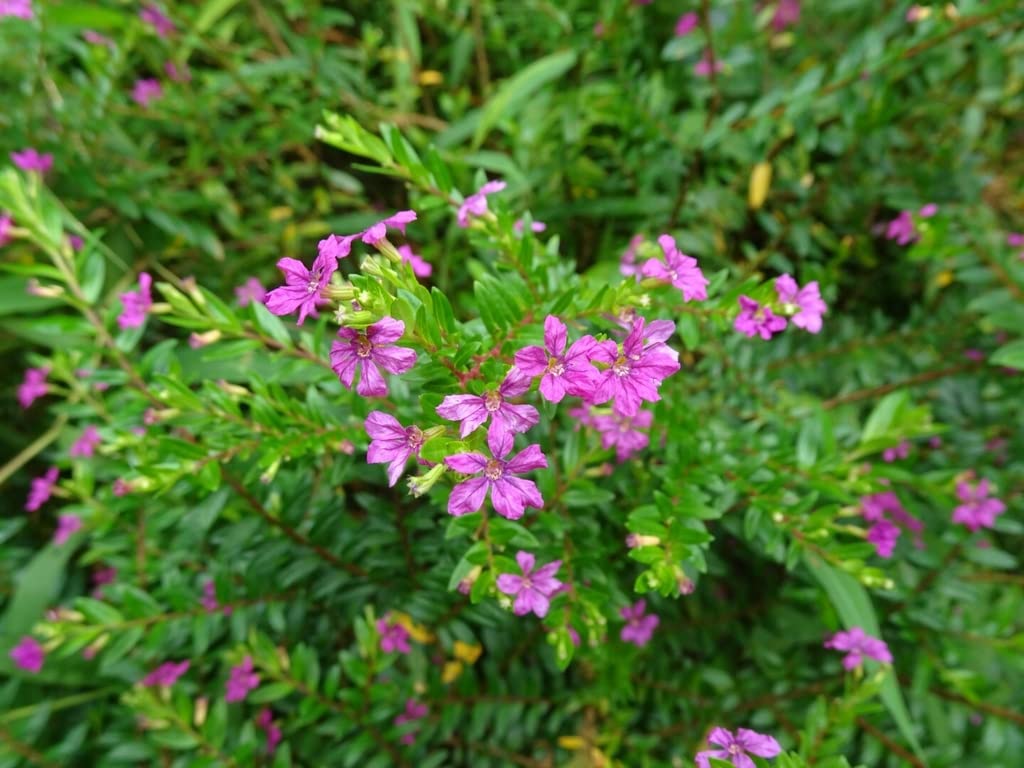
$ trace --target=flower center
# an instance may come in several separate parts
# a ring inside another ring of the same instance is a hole
[[[790,303],[783,303],[782,307],[784,314],[789,315],[793,315],[797,312],[799,308],[796,304]]]
[[[407,439],[409,447],[414,451],[418,451],[424,442],[424,436],[422,430],[416,426],[412,426],[407,429]]]
[[[310,273],[310,278],[307,284],[307,294],[311,295],[318,292],[320,287],[321,273],[319,269]]]
[[[498,411],[502,404],[502,396],[498,390],[485,392],[484,401],[486,410],[492,413]]]
[[[499,479],[502,475],[504,470],[503,469],[502,462],[496,459],[492,459],[487,462],[484,472],[485,475],[488,479],[493,481]]]
[[[563,375],[565,368],[564,363],[558,357],[550,357],[546,369],[546,373],[557,377]]]
[[[372,342],[364,335],[359,335],[356,340],[356,355],[361,358],[366,358],[370,357],[373,347]]]
[[[628,376],[631,370],[630,364],[626,357],[621,354],[612,365],[612,369],[615,374],[620,377]]]
[[[727,749],[727,752],[732,755],[740,755],[743,751],[739,745],[735,744],[731,744]]]

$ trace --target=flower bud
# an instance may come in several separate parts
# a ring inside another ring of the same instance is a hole
[[[209,702],[208,697],[197,697],[194,710],[193,722],[196,727],[202,727],[206,720],[208,712]]]
[[[429,491],[446,471],[446,466],[442,463],[438,463],[424,474],[420,476],[409,478],[408,483],[409,491],[414,497],[418,497]]]

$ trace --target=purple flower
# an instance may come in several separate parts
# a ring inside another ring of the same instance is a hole
[[[26,511],[31,512],[37,511],[52,496],[52,491],[57,481],[59,472],[56,467],[52,467],[42,476],[32,479],[29,493],[24,507]]]
[[[649,436],[638,429],[649,429],[654,415],[649,411],[640,410],[633,416],[624,416],[614,412],[608,415],[598,415],[593,418],[592,426],[600,432],[602,448],[608,449],[614,446],[616,450],[616,458],[619,463],[625,462],[635,453],[641,451],[649,445]]]
[[[18,167],[27,172],[37,172],[42,175],[50,171],[53,165],[53,155],[48,153],[41,154],[35,148],[28,148],[20,152],[11,152],[10,157],[13,163]]]
[[[152,671],[141,680],[141,685],[146,687],[161,686],[172,686],[189,668],[190,662],[186,660],[178,663],[170,662],[165,662]]]
[[[144,78],[136,81],[132,90],[132,99],[138,104],[143,107],[147,107],[153,102],[163,97],[163,88],[161,84],[158,80],[151,78]]]
[[[699,752],[695,757],[697,768],[710,768],[709,757],[731,762],[737,768],[754,768],[755,766],[749,755],[767,758],[772,758],[781,753],[781,747],[773,737],[742,728],[737,729],[735,734],[721,727],[717,727],[712,730],[707,739],[710,744],[720,747],[720,749]]]
[[[376,623],[377,630],[380,635],[380,649],[386,653],[395,653],[408,654],[412,651],[409,643],[410,633],[405,626],[397,622],[393,623],[386,618],[379,618]]]
[[[432,273],[432,265],[414,252],[408,244],[397,247],[397,251],[401,257],[403,263],[410,264],[414,274],[418,277],[423,278],[429,277]]]
[[[122,497],[129,494],[133,490],[131,484],[122,478],[117,478],[113,484],[112,489],[114,496],[118,497]]]
[[[801,4],[800,0],[779,0],[771,20],[771,25],[774,31],[779,32],[785,31],[786,27],[796,24],[799,21],[801,9]]]
[[[490,418],[491,422],[488,431],[488,441],[494,441],[506,434],[523,433],[539,422],[539,412],[532,405],[508,403],[506,399],[524,394],[530,386],[530,378],[517,368],[513,366],[498,389],[487,391],[480,395],[447,395],[435,411],[443,418],[461,422],[460,437],[466,437]]]
[[[202,589],[203,593],[200,602],[203,608],[210,613],[217,611],[220,607],[216,594],[216,585],[214,579],[208,579],[204,581]],[[229,606],[224,608],[224,613],[228,614],[232,611]]]
[[[447,457],[444,462],[449,468],[464,474],[482,473],[483,477],[474,477],[454,486],[448,501],[448,512],[452,515],[459,516],[480,510],[489,491],[494,509],[501,515],[512,520],[520,518],[528,505],[538,509],[543,507],[543,498],[534,482],[513,476],[527,471],[548,467],[547,460],[539,445],[532,444],[510,459],[503,459],[512,450],[513,438],[509,431],[498,437],[488,434],[488,443],[494,459],[479,453],[463,453]]]
[[[44,648],[31,636],[24,636],[18,644],[9,652],[9,656],[18,668],[33,673],[38,673],[42,668],[45,656]]]
[[[635,276],[639,279],[640,268],[636,264],[637,251],[639,246],[646,240],[642,234],[636,234],[630,240],[625,251],[622,254],[620,260],[620,273],[626,276]]]
[[[883,452],[883,461],[887,463],[892,463],[898,460],[907,458],[909,454],[910,444],[907,440],[901,440],[897,445],[886,448]]]
[[[662,235],[657,239],[665,255],[665,263],[653,258],[646,261],[643,265],[641,271],[644,276],[669,282],[681,291],[685,302],[693,300],[707,300],[706,288],[709,282],[697,265],[697,260],[680,252],[677,248],[674,238],[668,235]]]
[[[247,655],[239,665],[232,667],[226,686],[225,701],[230,703],[244,700],[250,691],[259,686],[260,676],[253,671],[253,662],[251,656]]]
[[[0,247],[6,244],[10,241],[10,233],[13,226],[13,219],[9,214],[5,213],[0,214]]]
[[[140,11],[139,16],[142,21],[153,28],[157,35],[161,37],[167,37],[172,35],[176,29],[174,23],[155,5],[151,4],[146,6]]]
[[[544,346],[528,346],[516,352],[514,358],[515,367],[528,377],[542,377],[539,388],[541,395],[547,400],[554,403],[560,402],[566,394],[585,397],[593,390],[599,374],[589,360],[597,342],[592,336],[586,335],[577,340],[566,351],[567,337],[567,326],[555,315],[547,315],[544,325]]]
[[[551,598],[563,587],[563,583],[554,577],[561,565],[561,559],[535,569],[535,556],[529,552],[519,551],[515,557],[523,575],[507,574],[499,575],[496,582],[498,589],[506,595],[515,596],[514,613],[519,617],[531,612],[542,619],[548,613]]]
[[[1007,244],[1012,247],[1019,247],[1024,246],[1024,233],[1009,233],[1007,236]]]
[[[752,299],[742,294],[738,300],[742,309],[734,322],[734,328],[749,337],[760,335],[762,339],[767,340],[771,338],[774,333],[780,332],[786,328],[787,322],[785,318],[775,315],[769,306],[762,306]]]
[[[72,234],[68,236],[68,240],[69,244],[73,250],[77,252],[81,250],[84,245],[84,239],[77,235]]]
[[[88,425],[79,437],[70,448],[69,455],[74,458],[91,458],[94,454],[96,448],[101,444],[101,439],[96,427],[92,425]]]
[[[393,374],[403,374],[414,366],[417,356],[414,350],[393,346],[404,335],[405,327],[404,322],[390,317],[385,317],[361,332],[351,328],[340,328],[337,335],[344,341],[334,341],[330,355],[332,369],[337,373],[344,386],[351,389],[356,371],[361,368],[362,372],[356,390],[358,394],[365,396],[387,396],[388,388],[379,368]]]
[[[675,36],[680,37],[686,36],[698,26],[699,22],[699,17],[698,13],[691,11],[680,16],[677,21],[674,30]]]
[[[631,606],[625,606],[620,609],[620,615],[626,622],[620,633],[621,640],[643,648],[649,641],[660,620],[656,614],[645,614],[646,601],[642,599]]]
[[[892,656],[885,642],[879,639],[867,635],[863,629],[855,626],[848,631],[840,631],[824,642],[824,647],[846,652],[842,662],[845,669],[850,670],[862,666],[864,656],[883,663],[892,663]]]
[[[661,398],[657,391],[663,380],[679,370],[678,353],[663,342],[674,330],[673,323],[658,321],[648,324],[645,332],[645,320],[641,317],[636,317],[620,351],[615,341],[596,342],[591,360],[607,364],[608,368],[601,372],[598,386],[590,402],[597,405],[613,399],[613,408],[619,415],[634,417],[642,401],[654,402]]]
[[[902,530],[888,519],[881,519],[873,524],[867,533],[866,540],[874,545],[878,556],[889,559],[892,555]]]
[[[425,717],[428,713],[428,707],[411,698],[406,701],[404,712],[395,717],[393,721],[395,725],[401,725],[405,723],[412,722]],[[416,735],[416,731],[411,731],[400,737],[403,744],[410,745],[415,742]]]
[[[967,481],[957,483],[956,490],[957,497],[963,503],[955,508],[952,519],[954,523],[965,525],[972,533],[984,527],[994,528],[995,518],[1004,512],[1006,508],[1005,504],[1001,500],[989,497],[990,485],[988,479],[982,479],[973,487]]]
[[[417,426],[403,427],[397,419],[383,411],[373,411],[367,417],[365,423],[366,430],[371,439],[367,454],[367,464],[390,463],[387,472],[390,488],[396,484],[403,471],[410,456],[418,455],[424,441],[424,434]]]
[[[815,334],[821,330],[822,324],[822,316],[827,310],[827,306],[821,298],[817,281],[811,281],[801,288],[789,274],[784,274],[775,280],[775,288],[784,313],[790,316],[794,325]]]
[[[362,242],[372,245],[375,245],[386,238],[388,228],[393,228],[397,229],[404,234],[406,226],[417,218],[416,212],[411,210],[398,211],[395,215],[380,221],[363,231],[360,235]]]
[[[505,182],[496,180],[487,182],[476,192],[467,197],[460,206],[457,213],[457,219],[459,227],[464,228],[468,227],[470,218],[481,217],[488,211],[487,196],[503,190],[506,186]]]
[[[282,733],[279,727],[273,723],[273,714],[269,708],[264,707],[259,713],[256,719],[256,725],[266,733],[266,747],[268,753],[273,753],[282,739]]]
[[[259,303],[263,303],[267,293],[266,289],[256,277],[249,277],[242,285],[235,287],[234,291],[236,296],[237,302],[240,307],[244,307],[254,302]]]
[[[35,400],[45,395],[48,391],[48,385],[46,381],[49,371],[47,367],[26,369],[23,381],[18,388],[18,399],[20,406],[24,409],[30,407]]]
[[[916,230],[912,214],[907,210],[902,210],[896,218],[889,222],[886,228],[885,237],[891,240],[896,240],[899,245],[907,245],[912,242],[917,240],[919,236]]]
[[[714,73],[722,72],[723,66],[722,61],[716,58],[712,65],[712,56],[710,51],[705,51],[702,57],[694,66],[694,74],[701,77],[707,77]]]
[[[900,534],[902,529],[895,524],[906,528],[914,534],[916,547],[924,547],[920,535],[923,530],[923,524],[904,509],[897,496],[891,490],[862,497],[860,511],[865,520],[874,523],[867,533],[867,540],[875,545],[877,554],[885,559],[891,557]]]
[[[286,284],[267,293],[264,299],[267,309],[275,315],[287,315],[299,309],[298,325],[302,325],[308,314],[316,315],[316,307],[322,300],[321,293],[338,267],[338,259],[347,257],[350,253],[352,237],[342,238],[332,235],[318,243],[318,255],[309,271],[299,260],[288,257],[284,257],[277,262],[277,268],[284,273]]]
[[[120,295],[123,309],[118,318],[118,324],[123,329],[138,327],[143,325],[146,315],[153,303],[151,294],[152,278],[147,272],[141,272],[138,279],[139,290],[125,293]]]
[[[164,63],[164,71],[171,80],[177,82],[189,82],[191,79],[191,74],[186,64],[179,67],[180,66],[169,60]]]
[[[938,212],[938,208],[937,204],[933,203],[928,203],[919,209],[918,215],[924,218],[931,218]]]
[[[60,515],[58,519],[58,525],[53,538],[53,545],[60,546],[64,544],[82,527],[82,521],[77,515]]]
[[[9,17],[30,20],[34,18],[34,13],[31,0],[0,0],[0,18]]]
[[[84,40],[88,43],[94,45],[103,45],[113,49],[115,44],[110,38],[100,33],[93,30],[85,30],[82,34]]]
[[[540,233],[546,230],[547,226],[544,222],[536,221],[532,221],[530,225],[530,230],[534,233]],[[525,225],[525,220],[521,218],[514,221],[513,228],[516,233],[522,235]]]

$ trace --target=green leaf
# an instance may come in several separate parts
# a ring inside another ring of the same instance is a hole
[[[67,545],[57,547],[49,545],[41,550],[20,573],[16,583],[14,594],[0,624],[0,672],[9,673],[14,669],[8,654],[11,648],[25,635],[29,633],[36,622],[42,618],[47,607],[54,603],[63,585],[65,563],[75,548]]]
[[[193,27],[197,35],[202,35],[233,8],[240,0],[208,0],[196,16]]]
[[[993,365],[1000,365],[1020,370],[1024,370],[1024,339],[1018,339],[1000,348],[991,356],[990,361]]]

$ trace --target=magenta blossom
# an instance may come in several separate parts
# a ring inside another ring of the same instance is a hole
[[[133,489],[130,483],[122,478],[117,478],[113,484],[112,489],[113,495],[117,497],[122,497],[129,494]]]
[[[649,429],[653,419],[653,414],[649,411],[641,410],[632,416],[624,416],[614,412],[607,415],[598,415],[593,417],[592,425],[601,435],[602,449],[616,448],[616,458],[619,463],[627,461],[633,454],[642,450],[648,446],[650,437],[639,429]]]
[[[356,390],[359,395],[385,397],[388,393],[387,384],[381,373],[380,368],[392,374],[402,374],[411,369],[418,358],[414,350],[393,346],[403,336],[405,329],[404,322],[390,317],[385,317],[361,332],[351,328],[339,328],[338,335],[342,341],[333,342],[330,355],[332,368],[346,387],[351,388],[357,370],[361,369],[361,375]]]
[[[230,703],[244,700],[250,691],[259,686],[260,676],[253,671],[253,660],[248,654],[239,665],[232,667],[226,686],[225,701]]]
[[[116,567],[99,568],[92,573],[92,580],[94,587],[92,594],[93,597],[100,598],[103,596],[103,587],[114,582],[118,572]]]
[[[903,527],[914,533],[915,545],[921,549],[924,545],[920,535],[923,530],[922,522],[906,511],[896,495],[890,491],[862,496],[860,511],[865,520],[874,523],[867,533],[867,540],[875,545],[876,552],[880,557],[887,558],[891,557]]]
[[[410,246],[406,244],[398,247],[397,250],[403,262],[409,264],[417,277],[424,278],[431,276],[432,272],[432,265],[420,256],[414,252]]]
[[[152,278],[147,272],[141,272],[138,280],[139,290],[124,293],[119,296],[122,303],[122,311],[118,318],[118,324],[123,329],[138,327],[143,325],[145,318],[153,303],[151,294]]]
[[[651,258],[643,264],[641,271],[644,276],[669,282],[681,291],[685,302],[693,300],[707,300],[707,281],[697,264],[697,260],[679,251],[673,238],[667,234],[659,236],[658,241],[665,256],[665,262]]]
[[[816,335],[822,328],[822,316],[827,310],[827,305],[821,298],[817,281],[811,281],[801,288],[789,274],[784,274],[775,280],[775,288],[784,313],[791,318],[794,325]]]
[[[82,525],[81,519],[75,515],[60,515],[58,519],[58,525],[53,538],[53,544],[57,546],[65,544],[75,533],[81,529]]]
[[[695,757],[697,768],[710,768],[709,758],[714,758],[732,763],[737,768],[755,768],[755,764],[748,755],[766,758],[772,758],[780,754],[781,748],[775,738],[748,729],[740,728],[734,734],[723,728],[717,727],[712,730],[707,739],[710,744],[720,747],[720,749],[701,751]]]
[[[9,214],[5,213],[0,214],[0,247],[6,244],[10,241],[10,234],[13,227],[13,219]]]
[[[824,642],[824,647],[846,652],[842,662],[847,671],[862,666],[864,656],[886,664],[892,663],[893,658],[885,642],[879,639],[867,635],[863,629],[855,626],[848,631],[840,631]]]
[[[96,427],[92,425],[88,425],[79,437],[70,448],[69,455],[74,458],[91,458],[94,454],[96,449],[101,443],[101,439]]]
[[[164,63],[164,71],[171,80],[179,83],[191,81],[191,73],[186,65],[179,66],[172,61],[169,60]]]
[[[639,647],[645,646],[650,640],[654,631],[659,624],[659,617],[654,614],[646,614],[646,601],[642,599],[631,605],[625,606],[620,609],[620,615],[626,622],[620,633],[620,637],[623,642],[631,643]]]
[[[539,388],[541,395],[550,402],[558,403],[568,394],[585,398],[594,390],[599,374],[589,360],[595,349],[596,341],[592,336],[586,335],[577,340],[567,349],[567,326],[555,315],[547,315],[544,325],[544,346],[528,346],[516,352],[514,358],[515,367],[528,377],[541,377]]]
[[[742,294],[738,300],[742,309],[734,322],[734,328],[740,332],[751,338],[758,335],[765,340],[770,339],[774,333],[780,332],[786,328],[787,322],[785,318],[775,315],[767,305],[763,306],[754,300]]]
[[[996,498],[989,498],[990,484],[987,479],[981,479],[975,487],[966,481],[957,483],[956,490],[957,497],[963,503],[955,508],[952,518],[953,522],[966,526],[971,532],[975,532],[981,528],[990,528],[994,527],[996,517],[1003,513],[1006,508],[1005,503]]]
[[[385,653],[395,653],[408,654],[412,651],[409,644],[410,634],[407,628],[402,624],[390,621],[386,618],[379,618],[376,623],[377,630],[380,635],[380,648]]]
[[[404,712],[395,717],[393,721],[395,725],[400,725],[418,720],[426,717],[429,711],[427,706],[410,698],[406,702]],[[403,744],[410,745],[415,742],[416,734],[415,730],[404,734],[400,739]]]
[[[476,192],[467,197],[460,206],[457,213],[458,227],[465,228],[469,226],[470,219],[482,216],[488,212],[487,196],[505,189],[506,183],[502,181],[488,181]]]
[[[216,596],[216,586],[213,579],[208,579],[204,581],[202,589],[203,593],[201,598],[200,603],[205,610],[212,613],[218,610],[220,606]],[[229,611],[225,609],[225,614]]]
[[[907,245],[915,241],[919,238],[911,212],[907,210],[902,210],[897,217],[888,223],[885,233],[886,239],[895,240],[900,245]]]
[[[677,21],[674,30],[675,36],[680,37],[686,36],[698,26],[699,22],[699,14],[693,11],[690,11],[680,16]]]
[[[36,172],[42,175],[50,171],[53,165],[53,155],[48,153],[39,153],[35,148],[28,148],[19,152],[11,152],[10,157],[13,163],[21,169],[27,172]]]
[[[34,13],[31,0],[0,0],[0,18],[9,17],[30,20],[34,18]]]
[[[256,277],[250,277],[241,285],[237,286],[234,290],[237,302],[240,307],[248,306],[251,303],[263,303],[267,294],[266,289]]]
[[[156,5],[150,4],[142,9],[139,14],[140,19],[154,30],[159,37],[170,37],[176,30],[174,23]]]
[[[892,463],[898,460],[907,458],[909,454],[910,444],[908,440],[902,440],[895,446],[891,446],[883,450],[883,461],[887,463]]]
[[[620,273],[626,276],[636,276],[639,280],[640,268],[636,263],[637,253],[639,246],[646,240],[642,234],[636,234],[630,240],[625,251],[622,254],[620,260]]]
[[[24,636],[18,644],[9,652],[9,656],[18,668],[33,673],[38,673],[42,668],[45,656],[44,648],[31,636]]]
[[[779,32],[784,31],[787,27],[795,24],[799,21],[801,10],[801,4],[800,0],[778,0],[775,11],[771,20],[771,25],[774,31]]]
[[[540,233],[546,230],[547,226],[544,222],[536,221],[531,221],[530,228],[531,232],[536,233]],[[521,235],[524,231],[525,223],[524,219],[521,218],[514,221],[513,228],[516,233]]]
[[[706,50],[701,59],[697,61],[694,67],[694,74],[701,77],[708,77],[715,73],[721,72],[723,67],[722,61],[716,58],[712,64],[712,54]]]
[[[618,414],[625,416],[635,416],[642,401],[654,402],[661,398],[657,391],[663,380],[679,370],[678,353],[663,343],[674,330],[674,325],[666,321],[656,321],[645,325],[643,317],[636,317],[633,321],[631,330],[622,344],[621,351],[615,342],[610,340],[596,343],[592,357],[594,361],[605,363],[608,367],[601,372],[598,386],[591,399],[592,404],[598,404],[613,400],[613,407]]]
[[[318,243],[318,254],[310,270],[296,259],[285,257],[277,262],[277,268],[284,273],[286,284],[267,293],[264,299],[267,309],[274,314],[281,316],[299,310],[298,325],[302,325],[306,317],[311,314],[316,317],[316,306],[324,300],[321,295],[338,266],[338,260],[349,255],[351,248],[351,238],[339,238],[332,235]]]
[[[158,80],[151,78],[144,78],[136,81],[132,90],[132,100],[144,108],[163,97],[163,88],[161,84]]]
[[[31,512],[37,511],[51,496],[57,481],[59,472],[56,467],[51,467],[43,476],[37,477],[32,480],[29,493],[24,507],[26,511]]]
[[[375,245],[386,238],[388,228],[398,229],[404,236],[406,226],[417,219],[416,211],[406,210],[397,213],[372,225],[360,234],[360,238],[365,244]]]
[[[44,396],[48,391],[46,380],[50,369],[46,367],[26,369],[23,381],[18,388],[18,400],[21,408],[26,409],[37,399]]]
[[[170,662],[165,662],[152,671],[141,680],[141,685],[146,687],[161,686],[171,686],[189,669],[190,661],[186,660],[178,663]]]
[[[458,484],[453,488],[448,502],[448,514],[459,516],[480,510],[489,491],[495,511],[511,520],[519,519],[528,505],[538,509],[543,507],[543,498],[535,482],[512,476],[524,472],[548,467],[547,459],[538,445],[532,444],[510,459],[504,460],[514,446],[511,432],[505,432],[500,436],[488,435],[488,443],[494,458],[489,458],[482,454],[470,452],[446,457],[445,464],[451,469],[467,475],[482,473],[482,477],[474,477]]]
[[[393,416],[381,411],[373,411],[367,417],[365,423],[366,430],[371,439],[367,454],[367,464],[389,463],[387,472],[390,488],[395,485],[404,470],[410,456],[418,456],[424,441],[424,435],[421,429],[415,426],[404,427]]]
[[[921,207],[918,213],[919,216],[923,218],[932,218],[938,211],[938,205],[934,203],[928,203]]]
[[[1010,247],[1017,248],[1024,247],[1024,233],[1009,233],[1007,237],[1007,243]],[[1018,253],[1019,258],[1024,259],[1024,249]],[[3,239],[0,235],[0,245],[3,245]]]
[[[114,42],[108,37],[94,30],[85,30],[82,34],[84,40],[91,45],[103,45],[112,48],[115,46]]]
[[[508,573],[499,575],[496,582],[498,589],[504,594],[515,597],[513,610],[518,617],[532,612],[540,619],[547,615],[552,597],[562,589],[563,583],[554,577],[561,565],[560,559],[535,569],[535,556],[529,552],[519,551],[515,557],[523,575],[517,575]]]
[[[876,554],[881,557],[887,559],[892,556],[901,533],[901,529],[891,521],[883,518],[873,524],[867,533],[866,540],[875,546]]]
[[[488,431],[488,441],[496,441],[506,434],[523,433],[539,422],[539,413],[532,405],[508,403],[508,398],[524,395],[530,385],[530,378],[517,368],[513,366],[498,389],[487,391],[480,395],[447,395],[435,411],[443,418],[460,422],[460,437],[466,437],[490,418],[491,422]]]
[[[273,753],[282,739],[282,733],[279,727],[273,723],[273,714],[269,708],[264,707],[259,713],[256,719],[257,727],[265,731],[266,739],[266,747],[268,753]]]

